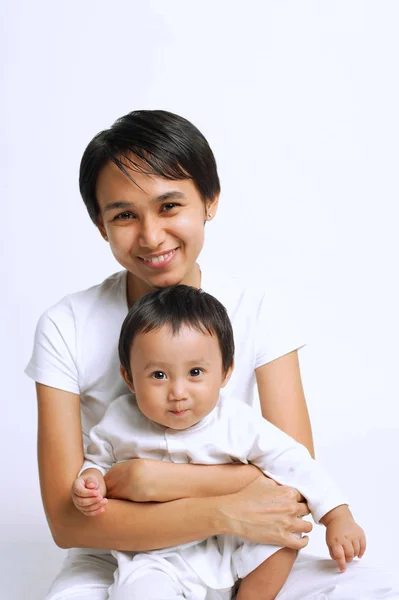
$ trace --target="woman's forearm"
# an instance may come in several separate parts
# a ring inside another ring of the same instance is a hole
[[[231,534],[256,543],[270,544],[298,549],[306,546],[307,538],[300,538],[297,534],[309,532],[312,527],[310,523],[299,518],[309,513],[307,506],[299,501],[299,495],[295,490],[277,485],[263,476],[259,477],[238,492],[224,496],[205,498],[191,498],[162,503],[135,503],[110,499],[103,514],[92,518],[83,516],[73,505],[72,500],[68,502],[61,514],[54,515],[52,531],[57,544],[62,547],[90,547],[122,550],[143,551],[175,545],[203,539],[216,534]]]
[[[61,518],[57,519],[58,525],[53,533],[56,542],[61,548],[88,547],[110,549],[125,551],[144,551],[181,544],[206,538],[224,532],[223,519],[219,506],[219,498],[201,498],[199,499],[184,499],[162,503],[136,503],[118,500],[109,500],[104,513],[92,518],[85,516],[76,509],[71,502],[65,509]]]

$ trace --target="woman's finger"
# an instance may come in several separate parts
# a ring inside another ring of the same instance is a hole
[[[312,531],[313,527],[312,523],[302,519],[296,519],[293,524],[292,529],[293,533],[309,533]]]
[[[292,535],[287,536],[287,538],[285,542],[285,546],[292,549],[299,550],[307,546],[309,540],[308,536],[303,536],[299,537],[296,535],[290,534]]]
[[[304,502],[299,502],[298,504],[297,511],[297,515],[298,517],[302,517],[306,516],[310,514],[310,511],[308,505]]]

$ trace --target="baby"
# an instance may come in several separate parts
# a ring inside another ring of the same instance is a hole
[[[123,323],[119,344],[121,373],[132,393],[118,398],[110,404],[102,420],[90,432],[91,441],[82,470],[73,484],[72,493],[74,504],[85,515],[97,515],[105,510],[107,493],[104,475],[115,463],[135,458],[199,464],[251,463],[276,482],[297,489],[305,498],[315,521],[325,524],[327,545],[342,572],[352,556],[361,557],[365,550],[365,533],[355,522],[345,501],[332,482],[304,447],[263,418],[252,407],[219,392],[227,385],[233,369],[234,344],[232,327],[225,308],[212,296],[198,289],[180,285],[147,294],[134,304]],[[237,600],[273,600],[284,585],[295,559],[296,551],[286,548],[256,544],[231,536],[216,536],[204,540],[165,549],[134,553],[113,551],[119,563],[109,597],[115,600],[138,598],[152,599],[183,598],[193,600],[232,597],[235,584],[241,579]]]

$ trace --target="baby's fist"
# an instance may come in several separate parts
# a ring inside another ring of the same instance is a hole
[[[93,469],[91,470],[84,471],[80,477],[76,478],[72,486],[72,499],[76,508],[86,516],[95,516],[104,512],[104,507],[108,500],[104,496],[106,492],[106,489],[103,476],[99,471]]]

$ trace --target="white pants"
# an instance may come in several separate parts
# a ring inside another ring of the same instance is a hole
[[[346,573],[340,574],[337,570],[336,563],[332,560],[316,558],[300,553],[286,583],[278,596],[278,600],[399,600],[399,585],[388,572],[368,565],[364,559],[348,564]],[[52,585],[45,600],[108,600],[110,587],[113,583],[116,561],[108,551],[87,550],[70,550],[61,571]],[[156,600],[177,600],[183,597],[175,592],[175,596],[158,596]],[[144,600],[144,596],[139,596],[128,600]],[[172,591],[174,586],[168,585]],[[146,595],[145,600],[150,598]]]
[[[232,587],[222,590],[215,590],[208,587],[182,557],[177,551],[166,555],[150,553],[139,553],[130,560],[120,564],[115,574],[115,582],[111,587],[109,591],[110,600],[231,600],[233,593]]]
[[[190,600],[201,600],[206,597],[206,590],[232,590],[238,579],[242,579],[264,562],[281,548],[274,545],[264,545],[251,543],[235,536],[226,535],[224,536],[212,536],[198,542],[140,553],[112,551],[112,555],[117,559],[118,568],[115,573],[115,583],[111,596],[112,600],[116,597],[122,598],[122,593],[116,596],[116,588],[133,586],[135,590],[141,573],[147,573],[152,569],[158,573],[162,570],[171,581],[190,582],[190,586],[183,583],[184,597]],[[130,597],[136,598],[136,594],[126,595],[126,599]],[[199,588],[205,590],[201,595]],[[232,593],[225,596],[230,599]]]

